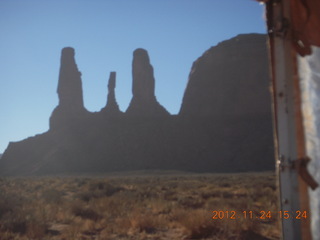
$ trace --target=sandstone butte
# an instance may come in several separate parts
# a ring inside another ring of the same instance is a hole
[[[100,173],[115,171],[124,171],[154,169],[163,170],[177,170],[199,172],[237,172],[274,170],[274,161],[271,110],[266,42],[266,36],[259,34],[243,34],[222,42],[208,50],[193,63],[179,114],[171,115],[157,100],[155,94],[155,81],[152,67],[147,51],[143,49],[136,49],[133,54],[132,71],[132,99],[126,111],[120,112],[115,96],[116,72],[111,72],[109,77],[107,103],[99,112],[90,112],[85,109],[83,101],[81,74],[76,65],[74,49],[69,47],[62,49],[58,88],[59,105],[53,110],[50,120],[50,129],[46,132],[18,142],[10,142],[0,161],[0,175],[26,175]]]

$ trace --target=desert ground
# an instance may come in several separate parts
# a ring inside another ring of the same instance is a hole
[[[181,172],[150,171],[146,172],[117,173],[95,176],[56,176],[0,178],[0,240],[91,240],[164,239],[188,239],[269,240],[280,239],[279,219],[277,214],[278,208],[276,177],[274,172],[230,174],[196,174]]]

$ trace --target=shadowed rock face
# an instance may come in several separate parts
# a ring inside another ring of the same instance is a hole
[[[191,142],[189,137],[185,137],[184,144],[194,150],[187,150],[189,158],[197,159],[196,150],[200,151],[204,163],[211,156],[215,163],[211,163],[217,168],[224,167],[225,171],[235,169],[243,171],[247,169],[269,169],[273,167],[273,143],[271,109],[271,102],[269,90],[269,76],[266,43],[266,36],[259,34],[244,34],[222,42],[206,51],[203,55],[194,62],[190,74],[179,115],[183,120],[186,129],[193,129],[194,133],[203,132],[202,134],[194,134],[194,138],[199,140]],[[211,165],[209,161],[205,164]]]
[[[50,119],[50,131],[15,143],[10,143],[0,160],[0,175],[25,175],[83,173],[102,173],[110,171],[122,171],[148,169],[160,169],[183,170],[201,172],[231,172],[274,170],[273,144],[270,99],[268,89],[268,70],[266,46],[266,36],[258,34],[246,34],[227,40],[208,50],[193,64],[179,115],[171,116],[157,101],[155,95],[155,81],[147,52],[141,48],[134,51],[132,70],[133,75],[132,100],[125,114],[120,111],[115,97],[116,73],[112,71],[109,79],[107,104],[100,112],[90,113],[83,107],[81,77],[74,60],[74,49],[65,47],[62,51],[58,90],[59,104],[54,110]]]
[[[184,95],[180,113],[181,116],[214,116],[219,115],[216,117],[231,116],[237,117],[246,116],[270,115],[271,107],[270,95],[268,89],[269,85],[268,62],[266,44],[266,36],[259,34],[243,34],[229,40],[222,42],[206,51],[203,55],[194,62],[190,73],[187,87]]]
[[[155,95],[155,82],[152,65],[150,63],[149,57],[147,51],[143,49],[136,49],[133,54],[132,73],[133,80],[132,87],[132,91],[133,97],[126,112],[126,113],[130,115],[160,116],[168,116],[169,114],[157,101]]]

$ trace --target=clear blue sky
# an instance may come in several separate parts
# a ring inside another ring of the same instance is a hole
[[[156,80],[156,98],[172,114],[178,113],[192,63],[206,50],[220,42],[235,36],[240,33],[266,33],[263,17],[263,6],[252,0],[58,0],[0,0],[0,116],[0,154],[4,151],[9,141],[17,141],[47,131],[49,126],[49,118],[58,101],[56,92],[58,79],[61,48],[68,46],[75,48],[77,65],[82,74],[85,107],[90,111],[99,111],[106,103],[108,77],[110,71],[117,71],[116,97],[121,110],[125,111],[131,99],[131,72],[132,52],[137,48],[145,48],[149,53]]]

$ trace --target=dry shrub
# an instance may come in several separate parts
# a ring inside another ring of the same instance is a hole
[[[94,181],[89,184],[89,188],[88,191],[81,192],[78,196],[82,201],[88,202],[93,199],[98,198],[105,197],[110,197],[116,193],[120,191],[125,190],[121,187],[113,186],[113,185],[107,182],[101,181]]]
[[[128,236],[126,235],[130,234],[130,229],[132,228],[132,224],[130,219],[126,217],[117,217],[114,222],[115,224],[111,226],[107,226],[107,227],[104,231],[104,232],[109,234],[111,233],[116,234],[122,236]]]
[[[118,192],[124,189],[121,187],[115,186],[111,184],[108,182],[100,181],[95,182],[91,183],[89,187],[89,191],[95,191],[100,192],[101,196],[111,196],[117,192]]]
[[[153,214],[169,214],[172,210],[174,208],[174,204],[171,202],[165,201],[162,199],[150,199],[147,204],[149,209],[150,209]]]
[[[8,212],[12,211],[13,207],[12,203],[7,199],[2,196],[0,196],[0,218],[5,214]]]
[[[178,200],[178,204],[181,205],[187,209],[195,209],[202,208],[204,206],[204,202],[199,196],[198,198],[189,196],[184,198],[179,198]]]
[[[0,239],[3,240],[13,240],[18,238],[15,238],[15,234],[11,232],[7,231],[3,232],[1,232],[1,237]]]
[[[177,191],[172,190],[168,189],[167,191],[163,193],[163,198],[168,201],[177,201],[179,197],[178,196]]]
[[[26,235],[27,238],[35,240],[42,239],[46,235],[47,227],[46,223],[40,217],[35,215],[35,212],[32,212],[33,208],[29,209],[25,209],[18,207],[11,210],[13,211],[8,212],[1,218],[1,222],[0,227],[1,232],[10,232],[15,233],[21,235]]]
[[[160,215],[156,216],[152,214],[148,213],[143,214],[141,213],[133,213],[132,216],[129,217],[131,225],[131,227],[139,232],[145,232],[149,234],[153,234],[157,232],[156,231],[164,227],[165,226],[165,222],[163,218]]]
[[[46,234],[47,230],[47,228],[46,224],[35,221],[28,221],[26,224],[26,236],[34,240],[43,239],[43,238]]]
[[[85,191],[86,192],[82,192],[78,194],[78,198],[85,202],[88,202],[92,199],[96,197],[96,193],[95,192]]]
[[[79,224],[73,224],[68,227],[69,228],[64,229],[64,230],[61,236],[61,239],[72,240],[78,240],[82,239],[81,236],[81,225]]]
[[[97,228],[96,222],[90,219],[85,219],[82,224],[81,228],[81,232],[87,235],[95,235],[98,231],[99,233],[99,230],[101,229]]]
[[[9,231],[15,233],[21,234],[25,234],[27,227],[27,225],[25,219],[13,218],[14,219],[10,218],[12,219],[8,219],[3,223],[2,227],[3,225],[4,230]]]
[[[87,206],[89,207],[98,213],[104,218],[108,218],[125,217],[127,216],[129,211],[131,211],[132,207],[134,206],[134,202],[132,200],[122,199],[124,198],[119,198],[119,196],[115,196],[111,197],[105,197],[97,198],[93,200],[90,201]]]
[[[83,208],[82,206],[76,205],[74,206],[73,206],[71,210],[74,215],[77,216],[81,217],[81,218],[85,219],[96,220],[94,221],[101,219],[101,217],[97,212],[90,208]]]
[[[269,238],[267,238],[252,230],[242,230],[240,234],[238,239],[241,240],[269,240]]]
[[[77,188],[81,187],[86,185],[90,180],[89,178],[76,178],[74,179],[74,183],[75,183]]]
[[[59,191],[55,189],[49,189],[45,190],[42,194],[42,197],[49,203],[53,203],[60,204],[62,202],[62,198],[64,195],[65,194],[61,191]]]
[[[221,227],[221,222],[219,222],[224,220],[220,220],[214,221],[210,218],[212,217],[211,212],[203,210],[197,209],[199,210],[194,210],[182,212],[178,213],[177,220],[185,229],[189,240],[189,238],[194,239],[198,239],[207,238],[213,236],[218,236],[223,234],[223,230]]]
[[[36,212],[34,206],[31,201],[27,201],[22,198],[17,197],[14,193],[13,195],[7,194],[1,194],[0,203],[0,230],[1,232],[0,236],[7,232],[10,232],[15,234],[21,236],[25,235],[31,239],[41,239],[46,233],[46,225],[39,216],[36,216]]]

